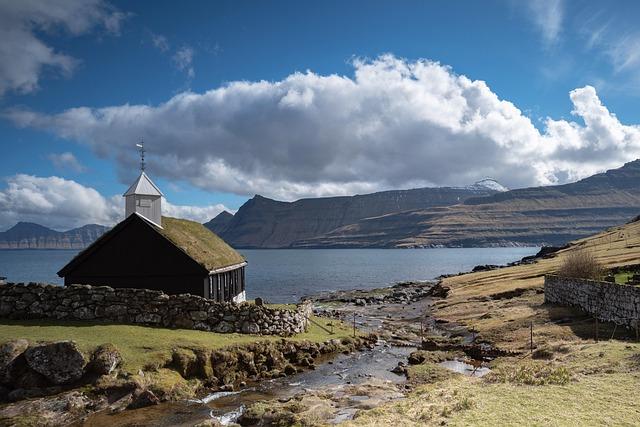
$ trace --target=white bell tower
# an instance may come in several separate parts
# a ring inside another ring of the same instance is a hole
[[[131,186],[123,196],[125,199],[125,218],[129,217],[132,213],[137,213],[159,226],[162,226],[161,221],[162,213],[161,206],[163,194],[145,173],[144,148],[144,143],[142,142],[136,146],[139,148],[141,159],[141,173],[137,179]]]

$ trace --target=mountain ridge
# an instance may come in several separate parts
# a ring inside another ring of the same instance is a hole
[[[215,218],[207,224],[210,228],[233,246],[239,248],[285,248],[300,240],[315,237],[363,219],[391,213],[437,206],[446,206],[459,203],[471,197],[491,195],[497,193],[496,189],[487,187],[480,182],[466,187],[429,187],[404,190],[390,190],[360,195],[301,199],[291,202],[279,201],[256,195],[242,205],[233,218],[219,219]],[[220,228],[216,223],[225,221],[225,228]]]
[[[388,214],[383,216],[364,219],[334,230],[324,235],[295,242],[290,247],[306,248],[317,247],[335,248],[356,247],[382,247],[405,248],[428,247],[472,247],[530,245],[560,245],[572,240],[594,234],[611,226],[621,224],[638,215],[640,208],[640,160],[636,160],[621,167],[588,177],[574,183],[552,186],[533,187],[496,193],[485,197],[470,198],[456,205]]]
[[[0,233],[0,249],[82,249],[86,247],[107,231],[109,227],[96,224],[89,224],[66,231],[57,231],[36,223],[21,221],[9,229]]]

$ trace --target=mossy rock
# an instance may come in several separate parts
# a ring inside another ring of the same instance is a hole
[[[407,378],[410,383],[414,385],[431,384],[449,379],[459,374],[453,372],[434,363],[427,362],[419,365],[415,365],[407,367]]]
[[[184,378],[189,378],[193,376],[196,369],[197,357],[194,351],[190,349],[182,348],[175,348],[172,353],[172,358],[169,366],[177,372]]]

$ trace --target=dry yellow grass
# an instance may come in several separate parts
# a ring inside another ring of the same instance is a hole
[[[593,323],[576,311],[564,307],[543,305],[543,274],[555,272],[570,251],[586,249],[606,268],[640,263],[640,222],[613,228],[592,237],[576,241],[571,247],[558,253],[554,258],[542,260],[532,265],[520,266],[447,278],[443,283],[451,289],[449,296],[437,304],[435,316],[467,325],[500,347],[524,352],[522,356],[495,360],[492,367],[506,378],[506,382],[457,376],[417,388],[405,399],[362,413],[348,425],[384,426],[393,425],[414,426],[437,425],[466,426],[544,426],[605,425],[634,426],[640,422],[640,410],[634,400],[640,381],[640,344],[626,341],[609,340],[597,342],[593,340]],[[544,385],[527,385],[527,373],[542,367],[541,371],[569,373],[569,382],[557,383],[541,381]],[[531,321],[534,323],[534,340],[537,348],[546,350],[550,355],[550,361],[533,361],[527,354]],[[513,297],[497,299],[491,295],[523,289]],[[612,330],[611,326],[601,325],[601,337],[610,337]],[[556,319],[565,319],[560,325]]]
[[[575,250],[588,250],[605,268],[640,263],[640,221],[619,227],[615,227],[597,235],[576,241],[567,249],[558,252],[555,257],[541,260],[534,264],[505,268],[487,272],[472,273],[445,279],[443,284],[451,289],[449,296],[438,304],[436,315],[447,320],[462,322],[498,344],[515,350],[527,344],[529,323],[533,321],[538,333],[552,337],[567,339],[576,335],[566,326],[558,326],[548,321],[570,315],[573,311],[557,307],[547,307],[542,305],[543,295],[539,293],[543,289],[544,275],[558,270],[569,253]],[[518,289],[532,290],[520,297],[496,300],[491,299],[491,295]]]

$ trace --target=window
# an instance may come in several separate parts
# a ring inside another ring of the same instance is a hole
[[[151,199],[141,198],[142,199],[137,199],[137,206],[146,208],[151,207]]]

